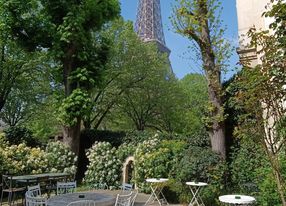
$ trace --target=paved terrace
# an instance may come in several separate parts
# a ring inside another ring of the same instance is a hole
[[[137,198],[136,198],[134,206],[143,206],[147,200],[149,198],[150,194],[140,193],[138,193]],[[101,193],[109,194],[115,196],[118,194],[122,193],[122,190],[93,190],[94,192]],[[154,206],[159,206],[158,202],[156,201],[152,204],[150,205]],[[177,205],[171,204],[168,206],[179,206],[181,205]],[[128,192],[127,190],[126,192]]]
[[[151,194],[139,193],[138,192],[137,198],[136,198],[134,206],[144,206],[145,202],[146,202],[150,195]],[[116,195],[121,193],[121,195],[123,191],[121,190],[88,190],[90,191],[98,193],[103,193],[115,196],[116,198]],[[19,206],[22,205],[20,200],[18,200],[17,203],[15,201],[15,205]],[[151,206],[159,206],[158,202],[155,201]],[[3,206],[8,206],[7,201],[6,203],[4,198]],[[180,206],[182,205],[177,205],[171,204],[168,206]],[[84,191],[79,191],[82,192]]]

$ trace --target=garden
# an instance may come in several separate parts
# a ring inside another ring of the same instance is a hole
[[[254,197],[257,205],[266,206],[286,206],[286,90],[285,25],[286,3],[281,0],[274,0],[271,9],[260,15],[273,18],[273,23],[269,25],[273,32],[250,29],[247,34],[250,49],[257,49],[256,53],[259,57],[259,64],[253,67],[250,59],[243,59],[239,62],[241,69],[229,68],[228,60],[235,51],[224,36],[226,29],[220,16],[221,5],[219,0],[176,0],[170,19],[172,31],[189,40],[189,51],[183,54],[185,58],[195,59],[200,68],[200,73],[188,73],[180,80],[172,70],[168,54],[158,51],[158,43],[142,41],[134,30],[133,22],[124,20],[120,15],[120,0],[90,1],[0,0],[0,175],[27,175],[49,173],[64,173],[75,179],[79,190],[119,190],[123,183],[130,183],[141,193],[152,193],[147,178],[167,178],[163,191],[168,203],[188,205],[194,195],[186,182],[204,182],[208,184],[199,192],[206,206],[220,206],[219,196],[230,194],[242,194]],[[230,79],[222,81],[221,74],[230,70],[236,71]]]

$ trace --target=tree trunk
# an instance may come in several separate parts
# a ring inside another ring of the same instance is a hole
[[[279,171],[274,170],[276,180],[279,194],[281,198],[282,204],[284,206],[286,206],[285,194],[283,193],[285,193],[285,189],[283,187],[283,177],[281,177],[281,175]]]
[[[279,195],[280,195],[281,201],[283,206],[286,206],[285,193],[285,184],[284,180],[282,176],[282,170],[280,164],[279,159],[276,154],[271,153],[273,152],[267,151],[269,158],[270,156],[270,160],[272,167],[273,173],[276,180],[277,187]]]
[[[67,57],[62,60],[63,64],[63,75],[65,91],[65,96],[67,97],[72,94],[72,93],[77,87],[77,85],[69,79],[70,76],[72,72],[75,68],[76,67],[75,62],[74,55],[76,52],[76,45],[72,42],[67,49],[66,52],[66,56]],[[68,145],[73,152],[77,155],[79,154],[80,135],[81,123],[81,119],[82,118],[78,117],[76,123],[72,126],[64,126],[63,129],[63,139],[64,143]]]
[[[77,121],[75,125],[73,126],[68,126],[70,127],[65,126],[64,129],[63,139],[64,143],[70,147],[71,151],[73,151],[78,157],[79,152],[80,136],[80,130],[81,122],[80,118],[77,118]]]
[[[211,105],[209,117],[209,134],[211,142],[212,150],[218,154],[225,160],[226,154],[225,142],[224,123],[223,117],[224,115],[223,110],[223,106],[221,98],[221,94],[222,88],[221,81],[220,68],[215,62],[215,55],[212,47],[212,43],[210,37],[210,32],[208,24],[208,17],[207,19],[208,11],[207,4],[205,0],[200,0],[199,4],[199,8],[201,15],[200,20],[201,32],[198,43],[202,54],[203,66],[206,76],[208,83],[208,92],[209,100]]]
[[[83,120],[83,123],[84,129],[91,129],[91,122],[90,118]]]

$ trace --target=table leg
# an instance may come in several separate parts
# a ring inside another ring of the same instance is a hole
[[[166,199],[162,191],[163,189],[163,187],[160,187],[157,185],[153,187],[151,186],[150,185],[151,190],[151,194],[145,204],[145,206],[152,202],[153,202],[156,200],[159,204],[161,206],[165,203],[166,205],[170,205],[169,204]],[[160,198],[160,194],[162,198],[161,200]],[[153,198],[153,201],[152,200]]]
[[[162,199],[164,202],[165,203],[167,204],[165,205],[169,205],[169,204],[166,199],[162,191],[164,189],[162,188],[161,187],[159,194],[160,195],[161,193]]]
[[[198,206],[204,206],[204,204],[199,194],[200,191],[200,187],[192,189],[194,188],[190,187],[191,192],[193,196],[189,204],[189,206],[194,206],[196,204]]]
[[[151,194],[145,204],[146,205],[147,205],[152,202],[150,201],[153,199],[152,203],[153,202],[156,200],[157,200],[160,206],[161,206],[161,203],[156,193],[157,190],[158,192],[158,186],[155,186],[154,188],[151,186],[150,185],[151,190]]]

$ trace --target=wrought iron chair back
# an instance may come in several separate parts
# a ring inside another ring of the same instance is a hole
[[[122,183],[121,189],[124,190],[132,191],[131,190],[133,189],[133,185],[131,184],[126,183]]]
[[[42,196],[41,195],[41,191],[40,184],[38,184],[34,186],[28,186],[27,190],[27,194],[32,197]]]
[[[137,190],[133,190],[131,200],[130,199],[131,203],[130,201],[130,206],[134,206],[135,201],[138,194],[138,190],[136,189]]]
[[[76,182],[57,182],[57,195],[69,193],[71,193],[75,192],[76,188],[77,187]]]
[[[129,206],[131,205],[132,195],[133,192],[130,192],[130,193],[126,195],[125,194],[121,195],[123,194],[117,194],[115,205],[116,206]]]
[[[47,206],[47,200],[46,198],[37,196],[38,197],[30,196],[28,191],[27,190],[25,197],[26,202],[26,206]]]

